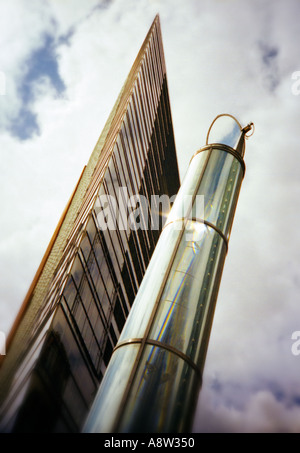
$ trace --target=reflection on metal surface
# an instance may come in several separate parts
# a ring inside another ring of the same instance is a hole
[[[233,115],[227,114],[221,114],[216,117],[212,123],[209,129],[206,140],[206,144],[221,143],[235,150],[243,157],[245,145],[244,140],[252,136],[254,132],[254,125],[252,122],[242,128],[241,124],[238,121]],[[250,134],[246,134],[251,131],[253,132]]]
[[[190,429],[201,381],[218,292],[236,206],[244,172],[243,158],[245,135],[252,129],[252,125],[243,129],[232,115],[221,115],[213,122],[208,134],[208,140],[215,133],[214,139],[224,141],[208,145],[194,156],[173,206],[144,278],[108,368],[109,376],[104,378],[105,386],[101,388],[85,427],[86,432],[186,432]],[[120,370],[114,355],[121,355],[134,345],[138,350],[134,359],[127,363],[126,373],[123,374],[122,395],[118,390]],[[108,389],[113,396],[112,407],[108,409],[109,424],[104,418],[103,405],[108,403],[104,392]],[[197,196],[204,196],[203,211],[199,218],[197,208]],[[185,203],[187,196],[191,200],[189,204]]]

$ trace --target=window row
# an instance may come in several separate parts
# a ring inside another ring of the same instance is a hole
[[[73,264],[72,269],[63,293],[63,300],[68,308],[68,312],[74,326],[74,330],[84,346],[87,355],[97,373],[101,370],[103,357],[108,363],[110,353],[119,335],[129,311],[128,293],[130,298],[134,297],[136,288],[128,290],[130,278],[125,282],[122,277],[122,268],[118,276],[116,275],[114,258],[102,232],[97,230],[93,217],[91,217],[87,229],[86,234],[81,242],[80,247]],[[121,268],[128,267],[125,256]],[[130,270],[126,275],[130,275]]]

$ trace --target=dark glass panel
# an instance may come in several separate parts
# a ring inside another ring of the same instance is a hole
[[[116,345],[117,341],[117,337],[115,331],[113,327],[113,324],[111,324],[110,327],[110,329],[109,329],[111,337],[113,341],[114,345]]]
[[[112,354],[113,350],[113,348],[109,339],[108,337],[107,340],[106,344],[103,358],[104,360],[105,365],[107,366]]]
[[[151,79],[151,75],[149,71],[149,62],[146,63],[148,64],[143,65],[142,70],[143,80],[143,88],[142,86],[143,94],[147,92],[147,96],[143,96],[147,98],[147,120],[149,123],[149,127],[151,131],[153,123],[154,121],[155,113],[156,107],[155,109],[154,105],[157,106],[157,103],[156,98],[157,94],[153,88],[153,82]]]
[[[135,112],[136,120],[137,131],[139,136],[141,146],[140,147],[141,152],[144,156],[144,158],[146,158],[147,152],[147,146],[145,143],[143,125],[143,121],[141,116],[140,105],[138,101],[138,95],[136,92],[136,88],[134,88],[132,96],[132,104],[134,112]]]
[[[139,121],[141,132],[141,136],[143,143],[144,150],[145,154],[147,153],[148,145],[148,141],[146,128],[145,123],[145,115],[143,105],[141,101],[141,96],[138,78],[137,80],[137,84],[135,88],[136,92],[136,95],[134,91],[133,94],[136,105],[136,108],[138,113]]]
[[[126,252],[125,257],[125,262],[122,271],[122,277],[126,291],[127,295],[130,305],[133,303],[136,292],[136,290],[133,279],[129,270],[130,268],[130,262],[128,256],[128,252]]]
[[[136,113],[133,107],[131,101],[131,103],[128,108],[129,121],[131,134],[132,134],[132,139],[134,142],[136,151],[141,174],[143,173],[143,169],[145,164],[144,155],[142,147],[138,130],[137,122],[136,117]]]
[[[136,155],[134,142],[132,140],[132,136],[129,122],[128,117],[129,116],[125,115],[124,122],[124,126],[123,137],[127,147],[128,151],[128,162],[134,177],[135,181],[136,192],[137,194],[139,189],[140,183],[140,170],[138,166],[137,156]]]
[[[129,248],[132,259],[134,266],[135,272],[137,276],[138,282],[140,284],[143,275],[142,272],[142,265],[140,260],[140,256],[139,249],[135,236],[137,232],[132,232],[132,233],[129,240]]]
[[[119,331],[120,333],[125,323],[125,318],[121,305],[120,300],[118,295],[115,302],[114,311],[114,317],[116,321]]]
[[[145,83],[144,79],[143,70],[139,75],[137,81],[137,85],[140,98],[141,110],[142,112],[145,131],[145,139],[148,146],[151,136],[151,126],[149,114],[149,102],[148,98],[145,94]]]

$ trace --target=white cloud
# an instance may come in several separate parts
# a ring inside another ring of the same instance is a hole
[[[64,0],[63,2],[59,0],[46,0],[48,10],[46,11],[50,14],[57,25],[60,34],[65,35],[69,35],[70,31],[75,27],[82,22],[86,20],[96,7],[104,7],[107,2],[104,0],[87,0],[83,2],[79,0]]]

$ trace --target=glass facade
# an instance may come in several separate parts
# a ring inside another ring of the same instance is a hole
[[[120,108],[115,112],[111,128],[76,217],[59,263],[55,270],[45,298],[41,302],[40,307],[32,322],[25,353],[17,367],[7,397],[2,406],[1,431],[26,432],[76,432],[80,431],[111,357],[136,295],[163,227],[163,217],[156,224],[156,228],[151,228],[151,219],[160,208],[152,200],[153,196],[172,196],[178,192],[179,179],[159,21],[156,17],[149,32],[123,89],[119,102]],[[126,359],[120,366],[126,366]]]
[[[104,379],[94,403],[85,427],[86,432],[189,432],[200,386],[215,306],[239,192],[245,169],[239,149],[243,149],[245,131],[236,123],[238,131],[233,138],[236,148],[220,143],[209,144],[198,151],[193,158],[162,233],[116,348]],[[121,388],[117,374],[122,373],[123,378]],[[199,210],[198,196],[203,200]],[[232,136],[230,128],[225,137]]]

